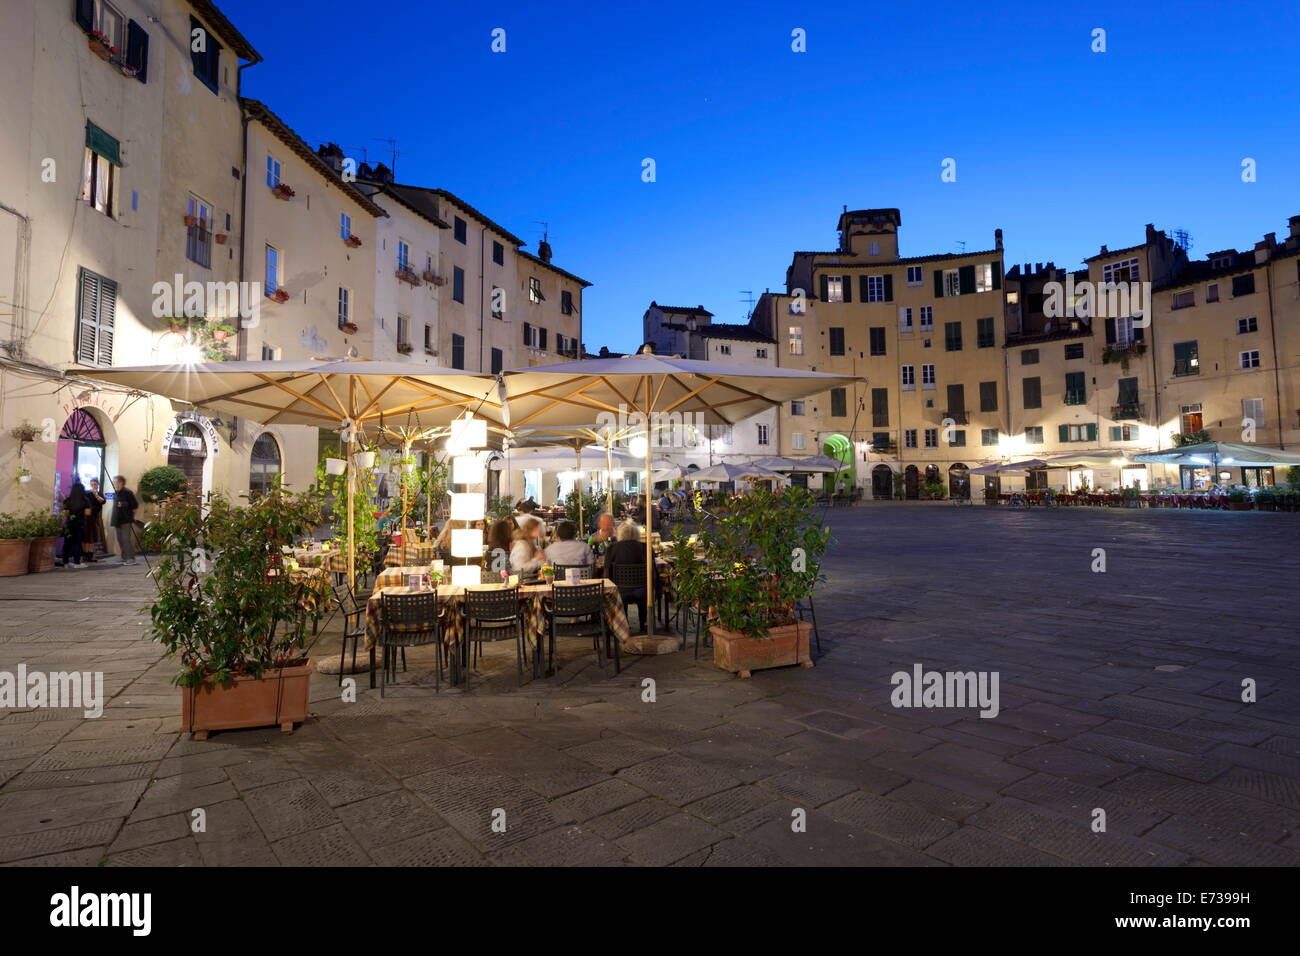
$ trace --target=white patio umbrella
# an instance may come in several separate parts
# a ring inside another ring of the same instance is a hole
[[[1035,469],[1044,467],[1046,463],[1040,459],[1029,459],[1015,462],[990,464],[970,469],[968,474],[979,475],[985,475],[1006,474]]]
[[[801,473],[827,473],[840,471],[846,467],[845,463],[827,456],[818,455],[805,458],[780,456],[772,456],[755,459],[752,463],[778,472]]]
[[[640,460],[623,452],[608,448],[582,444],[586,439],[576,437],[563,443],[569,448],[554,444],[524,448],[512,448],[506,458],[494,460],[491,466],[494,470],[521,469],[527,468],[546,470],[572,470],[579,473],[595,470],[621,468],[634,469],[640,467]],[[578,501],[580,531],[585,525],[583,498],[584,482],[580,476],[576,484],[579,490]]]
[[[1132,456],[1134,461],[1146,463],[1179,464],[1212,464],[1216,471],[1220,464],[1250,467],[1283,467],[1300,466],[1300,453],[1262,446],[1224,442],[1206,442]]]
[[[861,381],[861,377],[655,356],[644,353],[636,356],[579,361],[505,371],[504,388],[512,427],[571,425],[578,414],[607,427],[640,428],[645,439],[646,582],[647,607],[654,608],[651,491],[653,429],[663,425],[663,415],[689,416],[693,425],[732,425],[783,403]],[[651,614],[647,632],[653,637],[654,625]]]
[[[785,475],[753,463],[744,464],[734,463],[722,463],[690,473],[685,480],[696,482],[719,483],[740,480],[775,480],[783,482],[788,480]]]
[[[414,413],[427,425],[445,425],[469,412],[499,426],[506,424],[496,376],[433,366],[346,359],[313,359],[297,361],[242,361],[111,368],[86,370],[84,375],[265,424],[297,424],[340,429],[347,448],[348,583],[353,585],[355,561],[354,529],[355,449],[359,432]]]

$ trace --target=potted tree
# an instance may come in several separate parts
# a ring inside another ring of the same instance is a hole
[[[34,573],[49,571],[56,567],[55,545],[62,532],[62,521],[60,516],[48,511],[32,511],[23,521],[25,535],[30,541],[28,571]]]
[[[297,495],[278,488],[238,506],[221,494],[173,496],[163,515],[145,527],[144,546],[161,554],[153,572],[158,594],[150,609],[150,638],[166,647],[169,658],[179,658],[180,669],[172,681],[182,689],[182,729],[202,741],[214,730],[278,725],[287,734],[308,716],[310,676],[315,664],[302,652],[307,635],[326,607],[312,598],[310,584],[281,565],[282,548],[312,532],[321,520],[321,500],[317,490]]]
[[[796,606],[809,597],[816,582],[823,579],[819,569],[831,532],[820,524],[813,494],[803,488],[791,487],[776,491],[760,488],[733,501],[729,513],[706,520],[698,535],[704,551],[701,558],[680,535],[674,546],[678,562],[674,577],[679,590],[697,597],[701,606],[709,609],[716,667],[748,678],[755,669],[792,665],[812,667],[808,638],[812,625],[797,618]]]
[[[29,535],[27,522],[22,518],[6,513],[0,513],[0,576],[16,576],[28,573],[31,539]]]
[[[986,486],[984,490],[984,500],[986,505],[995,505],[999,504],[1000,496],[999,491],[995,488],[991,486]]]
[[[1228,493],[1227,510],[1238,511],[1252,510],[1253,504],[1247,493],[1242,489],[1233,489]]]
[[[945,494],[945,486],[940,480],[926,480],[922,486],[922,490],[925,496],[932,500],[940,500],[944,498]]]

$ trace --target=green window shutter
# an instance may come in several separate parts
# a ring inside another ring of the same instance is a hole
[[[1104,319],[1105,339],[1106,345],[1115,344],[1117,339],[1116,328],[1116,320],[1113,317]]]
[[[995,290],[1001,289],[1002,266],[1000,262],[996,261],[991,264],[992,276],[992,288]]]
[[[74,14],[76,22],[82,29],[88,33],[94,29],[94,5],[93,0],[76,0]]]
[[[1087,441],[1095,441],[1097,437],[1097,425],[1094,423],[1088,423],[1086,427],[1087,431]]]
[[[87,120],[86,129],[86,147],[116,166],[121,167],[120,146],[118,140],[111,136],[91,122]]]
[[[828,301],[828,278],[824,273],[819,277],[820,283],[819,281],[820,300],[824,302]]]
[[[865,274],[859,276],[859,301],[864,303],[868,301],[868,278]]]
[[[98,329],[98,282],[96,276],[83,268],[79,270],[79,282],[77,316],[77,331],[74,361],[83,365],[95,365],[96,344]]]
[[[1118,402],[1121,405],[1130,405],[1137,404],[1139,400],[1138,378],[1134,377],[1119,379],[1118,384],[1119,389]]]
[[[852,277],[846,274],[841,277],[843,300],[846,304],[852,302]],[[866,297],[862,297],[860,301],[866,301]]]
[[[1069,434],[1068,425],[1063,424],[1058,426],[1058,438],[1060,442],[1064,443],[1069,441]]]
[[[934,296],[938,298],[942,298],[944,294],[943,273],[942,269],[935,269],[933,273]]]
[[[975,269],[973,265],[959,267],[959,290],[962,295],[974,293],[976,288]]]
[[[889,302],[893,302],[893,295],[892,274],[886,274],[884,277],[884,301]]]
[[[1122,426],[1110,426],[1110,441],[1122,441]]]

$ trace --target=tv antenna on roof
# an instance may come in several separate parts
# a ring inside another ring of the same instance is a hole
[[[1177,229],[1173,231],[1174,242],[1175,246],[1181,248],[1185,253],[1190,251],[1192,244],[1192,238],[1185,229]]]
[[[966,242],[960,240],[956,242],[956,245],[960,247],[959,250],[959,254],[965,254]]]
[[[397,149],[397,142],[395,138],[372,138],[376,141],[386,143],[389,147],[391,159],[390,166],[390,171],[396,180],[395,174],[396,158],[401,154]]]
[[[544,242],[548,241],[549,222],[541,221],[534,221],[534,223],[543,226],[543,234],[542,241]]]
[[[752,315],[753,306],[755,301],[752,290],[740,290],[740,295],[748,297],[741,300],[748,304],[748,309],[745,318],[747,323]]]

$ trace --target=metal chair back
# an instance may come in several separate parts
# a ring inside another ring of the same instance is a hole
[[[423,591],[411,593],[395,593],[386,591],[381,594],[383,606],[383,626],[382,643],[392,646],[412,647],[437,642],[439,635],[437,597],[436,591]]]
[[[581,572],[579,577],[584,580],[595,578],[595,566],[592,564],[554,564],[555,578],[558,582],[567,580],[567,576],[566,572],[570,569],[577,569]]]

